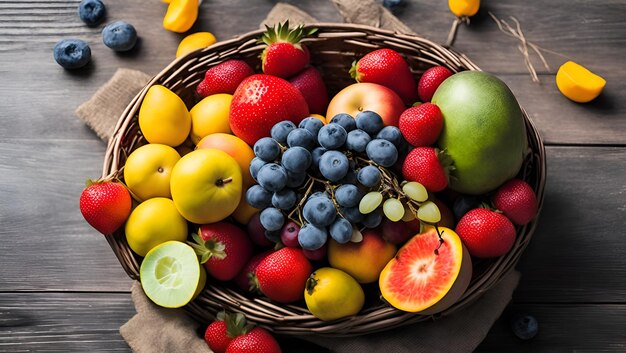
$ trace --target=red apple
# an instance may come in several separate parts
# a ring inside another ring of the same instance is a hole
[[[367,110],[376,112],[381,116],[385,125],[389,125],[398,126],[399,117],[406,108],[401,98],[392,90],[382,85],[371,83],[355,83],[345,88],[334,96],[329,104],[326,117],[328,123],[335,115],[342,113],[347,113],[354,117],[357,113]]]

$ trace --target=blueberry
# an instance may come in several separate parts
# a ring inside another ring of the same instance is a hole
[[[251,176],[256,180],[257,179],[258,171],[267,163],[261,159],[257,157],[256,157],[252,159],[252,160],[249,168]]]
[[[260,214],[260,221],[262,225],[266,230],[271,231],[279,231],[282,227],[284,223],[284,216],[281,211],[276,208],[270,207],[263,210]]]
[[[309,131],[305,129],[301,128],[296,128],[289,133],[287,139],[287,143],[289,147],[294,147],[299,146],[304,148],[308,150],[312,150],[316,144],[316,137]]]
[[[523,340],[527,340],[531,339],[537,335],[539,326],[536,318],[530,315],[521,315],[514,318],[511,325],[514,333],[517,337]]]
[[[79,6],[79,18],[89,26],[96,26],[104,18],[105,12],[105,7],[101,0],[82,0]]]
[[[263,209],[271,205],[272,197],[272,193],[266,190],[259,185],[252,185],[246,192],[246,199],[248,203],[254,208]]]
[[[310,223],[319,227],[329,226],[335,219],[337,212],[335,207],[333,203],[329,198],[325,197],[321,197],[313,197],[308,199],[303,208],[303,215],[306,220]]]
[[[285,145],[287,142],[287,136],[292,130],[296,129],[296,125],[291,121],[285,120],[275,124],[272,128],[270,132],[271,137],[281,144]]]
[[[316,197],[320,197],[329,198],[329,195],[324,191],[317,191],[313,193],[307,198],[307,201]]]
[[[260,139],[254,144],[253,149],[255,156],[261,159],[266,162],[274,162],[281,153],[281,149],[277,141],[269,137],[265,137]]]
[[[457,221],[461,219],[465,214],[471,210],[480,206],[481,202],[480,198],[476,196],[461,196],[456,199],[453,205],[453,212],[455,217]]]
[[[349,132],[347,136],[346,146],[349,150],[361,153],[365,152],[367,144],[372,140],[369,134],[362,130],[358,129]]]
[[[325,148],[321,147],[317,147],[313,149],[311,153],[312,157],[312,162],[311,166],[314,171],[319,171],[319,162],[321,158],[322,155],[327,151]]]
[[[286,170],[287,176],[287,182],[286,186],[290,188],[297,188],[304,184],[305,181],[307,177],[307,173],[295,173],[288,170]]]
[[[382,139],[386,140],[390,142],[399,150],[406,142],[400,131],[398,127],[392,126],[387,126],[377,133],[376,138],[378,139]]]
[[[267,190],[271,192],[275,192],[281,190],[286,186],[287,180],[287,176],[286,172],[283,167],[277,164],[273,163],[269,163],[262,167],[259,171],[257,176],[257,180],[260,185]]]
[[[354,207],[341,207],[340,210],[341,214],[349,221],[352,223],[358,223],[362,221],[364,217],[364,215],[360,213],[358,205]]]
[[[363,220],[362,221],[363,225],[367,228],[375,228],[381,224],[383,217],[383,213],[381,209],[379,208],[364,216]]]
[[[281,240],[280,239],[281,230],[275,230],[273,231],[265,230],[265,237],[272,242],[277,243]]]
[[[297,195],[293,190],[289,189],[284,189],[274,193],[272,197],[271,202],[273,206],[279,209],[286,210],[293,208],[297,201]]]
[[[316,250],[322,247],[326,242],[328,237],[328,233],[325,227],[318,227],[312,224],[305,223],[298,233],[298,241],[303,249],[310,250]]]
[[[404,0],[383,0],[383,6],[387,8],[393,12],[393,13],[397,13],[406,6],[406,1]]]
[[[355,118],[357,128],[363,130],[372,136],[375,136],[384,126],[382,119],[376,112],[370,111],[362,111],[357,114]]]
[[[351,115],[345,113],[341,113],[336,115],[331,119],[330,123],[336,123],[342,126],[346,131],[347,132],[349,132],[356,129],[356,123],[354,119]]]
[[[324,125],[324,124],[321,120],[314,117],[308,117],[304,119],[303,119],[297,127],[305,129],[311,132],[314,136],[318,136],[319,131]]]
[[[354,171],[349,169],[345,177],[340,180],[339,183],[342,184],[348,184],[355,185],[358,183],[356,175]]]
[[[107,25],[102,31],[103,43],[108,47],[115,51],[129,51],[135,46],[137,39],[137,33],[134,27],[129,23],[122,21],[117,21]]]
[[[75,69],[83,67],[88,64],[91,58],[91,51],[89,46],[85,41],[74,39],[65,39],[58,42],[53,49],[55,61],[61,66],[66,69]]]
[[[347,134],[346,130],[340,125],[335,123],[329,123],[321,128],[317,136],[319,144],[323,147],[329,150],[334,150],[340,148],[346,142]]]
[[[319,163],[319,169],[322,175],[327,179],[331,181],[336,182],[340,180],[346,176],[348,172],[349,168],[349,162],[346,156],[342,153],[338,151],[327,151],[321,156]]]
[[[391,167],[397,161],[398,157],[398,152],[396,147],[390,142],[386,140],[380,139],[374,139],[367,145],[366,150],[367,155],[369,159],[380,165],[384,167]]]
[[[299,146],[297,146],[288,149],[284,152],[281,161],[282,166],[287,170],[296,173],[303,173],[308,169],[312,162],[312,157],[310,152],[304,148]]]
[[[351,239],[352,235],[352,226],[350,222],[344,218],[338,218],[330,225],[329,230],[330,236],[336,241],[341,244],[347,243]]]
[[[357,179],[359,183],[366,187],[375,187],[380,182],[381,178],[381,174],[378,168],[371,166],[367,166],[359,170],[357,174]]]
[[[346,185],[342,185],[338,187],[335,191],[335,198],[337,202],[340,206],[347,207],[353,207],[358,205],[362,197],[361,193],[355,185],[347,184]]]

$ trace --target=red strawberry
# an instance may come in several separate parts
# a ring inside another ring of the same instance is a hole
[[[244,267],[234,279],[235,283],[242,289],[246,291],[250,291],[254,289],[254,282],[251,278],[256,275],[256,270],[261,261],[270,254],[273,252],[271,251],[265,251],[265,252],[257,254],[250,259]]]
[[[252,255],[252,245],[246,233],[238,227],[232,224],[225,222],[214,223],[202,225],[199,230],[199,234],[192,234],[196,243],[190,243],[194,248],[197,254],[201,256],[201,260],[209,275],[219,280],[226,281],[233,279],[240,272]]]
[[[388,87],[397,93],[407,105],[414,103],[417,99],[416,83],[414,78],[407,63],[399,53],[391,49],[378,49],[367,54],[357,62],[355,62],[350,70],[350,75],[358,82],[366,82],[379,84]]]
[[[319,71],[313,67],[309,67],[296,76],[289,79],[289,82],[301,92],[307,103],[310,113],[325,114],[329,103],[329,99],[326,87]]]
[[[226,353],[282,353],[280,346],[273,336],[266,330],[260,327],[255,327],[247,333],[236,337],[228,346]]]
[[[88,186],[83,191],[80,197],[79,204],[80,210],[83,216],[88,223],[102,234],[109,235],[121,227],[130,215],[132,202],[129,192],[125,186],[119,182],[103,181],[88,181]]]
[[[309,63],[310,57],[308,49],[303,45],[299,43],[302,38],[313,34],[318,29],[306,29],[301,25],[291,30],[289,28],[289,21],[272,27],[266,26],[266,31],[258,42],[268,44],[261,54],[262,69],[265,74],[273,75],[283,78],[287,78],[292,76],[303,70]]]
[[[262,260],[258,266],[256,272],[258,287],[262,293],[272,300],[283,303],[291,303],[303,299],[305,286],[308,277],[312,271],[312,267],[309,261],[300,249],[286,247],[272,253]]]
[[[502,214],[485,208],[476,208],[466,213],[459,221],[456,227],[455,231],[459,236],[471,255],[476,257],[483,258],[498,257],[508,252],[511,248],[515,240],[516,235],[514,226],[509,219]]]
[[[205,332],[204,339],[211,350],[215,353],[226,353],[228,346],[233,340],[236,337],[251,329],[251,326],[246,324],[246,320],[244,315],[240,313],[234,314],[227,314],[222,311],[217,314],[217,320],[211,323],[207,328]]]
[[[448,156],[444,153],[432,147],[416,147],[408,154],[402,167],[402,173],[406,181],[415,181],[421,183],[429,192],[439,192],[446,188],[448,184],[448,172],[452,169],[451,162]]]
[[[441,111],[436,105],[429,103],[425,103],[405,110],[401,115],[399,121],[399,128],[407,142],[416,147],[432,145],[437,141],[443,127],[443,117]]]
[[[204,80],[197,86],[197,91],[199,95],[206,97],[215,94],[222,93],[233,94],[240,83],[246,78],[254,74],[253,70],[245,61],[232,59],[221,63],[211,68],[206,71]]]
[[[237,136],[252,146],[258,139],[270,135],[271,128],[277,123],[284,120],[290,120],[298,125],[301,120],[309,115],[307,103],[298,89],[285,80],[274,76],[262,74],[257,74],[244,79],[233,95],[229,117],[231,130]]]
[[[442,82],[453,74],[448,68],[441,66],[436,66],[428,69],[423,73],[419,81],[418,86],[418,93],[420,98],[422,102],[430,102],[436,90]]]
[[[502,212],[515,224],[520,225],[524,225],[528,223],[536,216],[538,208],[538,204],[536,196],[531,186],[523,180],[517,179],[512,179],[501,186],[492,197],[492,202],[495,207]]]

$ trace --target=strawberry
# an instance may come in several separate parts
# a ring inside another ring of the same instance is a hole
[[[132,202],[130,194],[128,190],[122,183],[110,181],[90,181],[87,182],[87,186],[82,192],[79,202],[80,211],[87,222],[102,234],[107,235],[111,234],[123,225],[130,215]]]
[[[415,181],[421,183],[429,192],[437,192],[441,191],[447,187],[449,171],[454,170],[450,158],[444,152],[432,147],[415,147],[406,157],[402,167],[402,173],[406,181]]]
[[[206,71],[204,79],[197,87],[197,93],[203,97],[206,97],[215,94],[222,93],[233,94],[240,83],[246,78],[254,74],[253,70],[245,61],[231,59],[212,67]]]
[[[471,255],[480,258],[488,258],[501,256],[509,251],[513,245],[516,235],[514,226],[509,219],[502,214],[485,208],[476,208],[466,213],[459,221],[456,227],[455,231],[459,236]]]
[[[229,345],[233,340],[233,339],[252,328],[246,324],[246,320],[244,315],[240,313],[234,314],[227,314],[222,311],[217,314],[217,320],[208,325],[207,329],[205,330],[204,339],[210,349],[215,353],[225,353]]]
[[[310,113],[325,114],[329,103],[329,99],[326,87],[321,75],[314,67],[309,67],[301,72],[297,75],[289,79],[289,82],[301,92],[307,103]]]
[[[281,349],[276,339],[265,329],[260,327],[256,327],[244,334],[236,337],[228,346],[226,353],[248,353],[252,352],[257,353],[282,353]]]
[[[288,78],[300,72],[309,64],[310,56],[308,49],[304,45],[300,44],[300,40],[304,37],[309,36],[315,33],[318,29],[306,29],[301,25],[291,30],[289,28],[289,20],[281,24],[280,23],[273,27],[266,26],[266,30],[259,42],[268,45],[261,54],[262,69],[265,74],[272,75],[283,78]]]
[[[443,116],[438,106],[430,103],[425,103],[405,110],[401,115],[399,121],[399,129],[406,140],[412,145],[417,147],[422,146],[426,146],[434,144],[437,140],[443,127]]]
[[[422,102],[430,102],[435,92],[439,86],[442,82],[453,74],[449,69],[443,66],[436,66],[428,69],[422,74],[418,83],[418,91],[419,97]]]
[[[275,301],[283,303],[291,303],[303,299],[305,286],[308,277],[312,271],[312,267],[308,259],[306,258],[301,249],[286,247],[272,253],[262,260],[256,270],[256,279],[258,289],[269,298]]]
[[[496,192],[492,197],[492,204],[515,224],[520,225],[524,225],[528,223],[536,216],[538,208],[538,204],[536,196],[531,186],[523,180],[517,179],[513,179],[500,186]]]
[[[252,255],[252,245],[246,233],[238,227],[230,223],[224,222],[201,225],[198,234],[192,234],[196,243],[189,243],[200,257],[209,275],[219,280],[226,281],[233,279],[240,272]]]
[[[257,254],[250,259],[239,273],[234,279],[235,283],[242,289],[246,291],[250,291],[254,290],[254,282],[252,279],[256,274],[256,270],[261,261],[273,251],[265,251],[265,252]]]
[[[417,98],[416,83],[408,65],[404,58],[397,52],[391,49],[384,48],[373,51],[367,54],[358,61],[353,63],[350,74],[357,82],[364,82],[380,84],[389,88],[398,94],[407,105],[413,104]]]
[[[235,92],[232,100],[229,118],[231,130],[237,136],[252,146],[258,139],[270,135],[271,128],[277,123],[284,120],[289,120],[298,125],[301,120],[309,115],[308,107],[305,99],[298,89],[285,80],[275,76],[263,74],[257,74],[244,79]]]

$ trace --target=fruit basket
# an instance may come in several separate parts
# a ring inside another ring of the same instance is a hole
[[[313,316],[303,304],[278,304],[262,297],[250,297],[241,292],[237,288],[208,280],[206,286],[199,296],[185,307],[186,311],[199,321],[205,323],[213,319],[220,310],[243,312],[249,320],[281,334],[311,334],[333,336],[359,335],[387,330],[421,321],[432,319],[433,315],[423,315],[401,311],[379,301],[369,303],[355,316],[332,321],[322,321]],[[413,75],[417,77],[431,66],[442,65],[454,72],[480,69],[465,56],[421,37],[399,34],[367,26],[347,24],[321,23],[310,26],[318,29],[315,36],[303,40],[311,52],[311,63],[321,71],[331,96],[353,82],[347,74],[354,60],[370,51],[384,47],[394,49],[405,57]],[[195,88],[202,80],[207,69],[229,59],[240,59],[249,62],[253,67],[258,66],[258,57],[264,46],[256,43],[264,31],[251,32],[230,40],[221,42],[178,59],[155,76],[131,102],[120,117],[104,158],[103,177],[119,176],[127,157],[132,151],[145,143],[138,126],[138,112],[144,97],[151,86],[157,84],[165,86],[180,96],[189,108],[200,100]],[[474,273],[468,288],[457,302],[436,316],[451,314],[472,302],[497,283],[508,270],[515,266],[531,238],[537,222],[537,218],[526,225],[516,227],[517,235],[512,249],[504,255],[494,259],[474,261]],[[527,115],[523,111],[528,143],[530,150],[517,177],[526,181],[535,190],[540,210],[542,205],[546,171],[545,151],[541,137]],[[123,228],[106,238],[129,277],[139,280],[139,270],[142,258],[134,253],[128,245]]]

